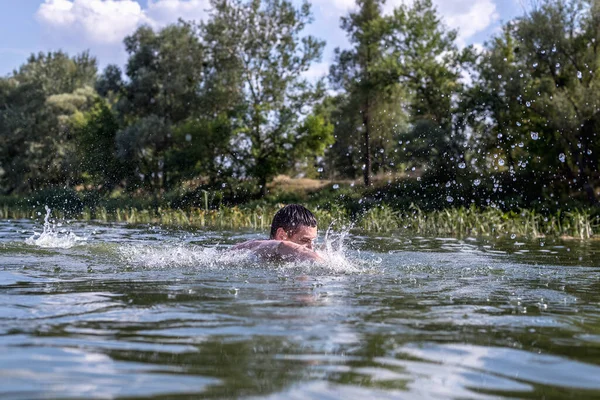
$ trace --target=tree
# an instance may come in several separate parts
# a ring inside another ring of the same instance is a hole
[[[117,65],[111,64],[106,66],[102,74],[99,76],[95,86],[96,90],[101,97],[113,97],[117,95],[122,93],[125,83],[122,78],[122,71]]]
[[[498,37],[489,44],[479,64],[480,78],[478,83],[480,115],[486,129],[482,130],[481,138],[492,160],[502,160],[501,170],[507,170],[517,187],[523,187],[529,201],[540,201],[561,195],[568,201],[572,192],[583,194],[585,200],[593,204],[597,203],[595,189],[598,184],[600,138],[597,133],[600,128],[600,95],[597,89],[600,82],[596,72],[600,66],[599,50],[600,32],[600,5],[596,2],[581,0],[571,1],[543,0],[525,16],[506,26],[502,37]]]
[[[142,26],[124,41],[129,57],[126,68],[126,73],[129,79],[122,89],[117,88],[120,83],[119,71],[114,68],[107,69],[102,77],[102,91],[120,90],[122,94],[116,106],[122,120],[123,128],[117,134],[116,139],[119,157],[130,167],[129,184],[139,183],[155,192],[173,186],[178,175],[176,167],[166,165],[168,152],[172,150],[173,142],[173,127],[194,115],[198,111],[205,62],[204,51],[196,29],[191,23],[181,22],[168,26],[156,33],[149,26]]]
[[[198,107],[198,91],[203,81],[204,51],[195,28],[189,23],[181,22],[168,26],[156,33],[149,26],[142,26],[124,40],[126,51],[130,54],[125,71],[130,81],[126,84],[124,97],[120,107],[121,111],[129,116],[143,117],[157,115],[175,124],[185,119]],[[115,76],[116,70],[110,74]]]
[[[335,62],[330,69],[330,79],[336,89],[344,89],[347,94],[347,101],[344,107],[350,114],[360,115],[360,125],[352,129],[356,123],[350,120],[349,131],[338,134],[338,140],[344,136],[353,137],[352,133],[360,130],[362,137],[362,144],[363,177],[365,186],[370,186],[371,182],[372,162],[372,144],[373,118],[387,87],[392,85],[387,81],[383,81],[377,71],[384,57],[384,39],[388,28],[382,15],[382,0],[357,0],[359,10],[341,18],[341,27],[347,32],[350,41],[355,47],[351,50],[335,49]],[[353,143],[347,146],[349,155],[357,147]],[[347,137],[344,137],[343,142],[354,142]]]
[[[96,97],[93,105],[90,110],[84,113],[78,112],[71,119],[76,140],[79,163],[82,172],[89,176],[86,183],[93,184],[100,190],[110,192],[124,176],[125,168],[117,157],[116,137],[119,127],[117,117],[105,100]]]
[[[328,97],[321,105],[321,112],[334,127],[334,143],[326,150],[326,175],[331,178],[340,177],[356,179],[361,175],[364,180],[364,170],[360,165],[366,165],[364,161],[364,126],[363,115],[359,112],[360,105],[356,98],[346,92],[336,96]],[[407,129],[407,115],[405,111],[405,97],[399,86],[395,86],[396,91],[387,94],[374,92],[374,98],[378,100],[372,103],[369,126],[369,140],[371,167],[373,174],[397,171],[397,143],[399,134]]]
[[[235,150],[236,160],[241,161],[247,174],[258,179],[262,194],[266,194],[268,180],[292,166],[294,160],[290,155],[301,156],[294,149],[306,141],[303,137],[313,131],[299,129],[303,119],[313,103],[322,95],[322,83],[312,84],[301,75],[310,67],[312,62],[320,59],[324,43],[311,36],[301,36],[302,31],[311,20],[310,6],[305,1],[299,9],[295,9],[290,2],[283,0],[214,0],[211,18],[203,27],[204,40],[210,47],[217,46],[223,54],[229,56],[229,77],[238,77],[241,85],[240,100],[236,106],[240,120],[232,121],[240,127],[233,143]]]
[[[213,118],[203,117],[191,118],[180,124],[174,130],[174,145],[167,157],[167,164],[174,167],[180,179],[192,179],[198,177],[207,177],[209,185],[214,186],[218,183],[233,175],[237,164],[231,150],[230,141],[234,134],[232,130],[233,126],[229,117],[224,113],[220,113]]]
[[[0,178],[0,185],[5,193],[29,191],[50,185],[62,185],[69,184],[78,179],[78,172],[74,160],[74,141],[68,120],[76,110],[84,110],[91,105],[94,94],[92,88],[96,78],[96,60],[86,52],[71,58],[61,51],[44,54],[32,55],[24,64],[9,77],[1,80],[0,89],[0,167],[4,172]]]
[[[430,172],[440,179],[454,179],[458,165],[465,160],[462,146],[465,142],[464,131],[465,127],[464,118],[460,115],[461,109],[459,102],[462,98],[464,87],[460,80],[460,75],[474,60],[472,49],[468,47],[460,52],[455,43],[457,32],[445,28],[431,0],[416,0],[411,6],[403,5],[396,8],[392,16],[388,17],[391,32],[386,38],[386,46],[390,51],[384,64],[389,68],[389,75],[396,78],[408,94],[408,105],[412,127],[401,136],[402,160],[418,166],[429,166]]]
[[[464,91],[460,81],[460,73],[472,57],[471,48],[460,52],[455,44],[456,32],[445,29],[431,0],[416,0],[411,6],[401,5],[394,10],[392,15],[382,16],[382,0],[357,0],[359,10],[342,19],[342,26],[348,33],[353,49],[344,51],[336,50],[336,62],[331,69],[331,80],[335,88],[345,90],[338,117],[345,121],[336,135],[336,143],[332,149],[340,160],[345,154],[349,160],[356,157],[357,145],[361,143],[364,183],[369,186],[373,160],[379,160],[377,169],[393,168],[399,162],[409,166],[426,166],[439,177],[452,178],[456,166],[464,156],[460,148],[464,140],[464,123],[458,112],[458,96]],[[362,141],[356,141],[356,130],[362,134]],[[360,115],[360,125],[356,125],[356,115]]]

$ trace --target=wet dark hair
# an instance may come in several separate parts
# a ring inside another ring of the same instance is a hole
[[[286,233],[293,235],[297,231],[300,226],[317,227],[317,221],[315,216],[308,209],[301,205],[295,204],[289,204],[282,208],[274,215],[271,225],[270,239],[274,238],[279,228],[283,228]]]

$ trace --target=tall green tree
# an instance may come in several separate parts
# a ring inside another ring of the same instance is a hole
[[[176,171],[172,172],[178,174],[178,180],[190,180],[196,178],[205,178],[209,186],[214,187],[222,183],[235,174],[237,165],[230,143],[235,133],[231,118],[225,113],[219,113],[211,117],[204,114],[195,118],[191,118],[179,124],[173,131],[173,146],[167,156],[168,164],[176,167]]]
[[[125,71],[129,79],[125,87],[125,93],[120,111],[130,116],[145,117],[151,115],[156,115],[175,123],[186,119],[198,106],[198,93],[203,81],[204,59],[204,48],[199,39],[197,30],[192,24],[181,21],[155,32],[149,26],[142,26],[124,40],[126,50],[129,55]],[[119,81],[115,76],[117,71],[105,71],[108,82]]]
[[[205,61],[204,52],[196,27],[189,23],[181,22],[170,25],[157,32],[144,25],[124,40],[129,57],[126,67],[126,73],[129,79],[123,86],[117,106],[124,127],[117,134],[116,138],[118,153],[122,160],[127,161],[130,186],[141,185],[156,192],[173,186],[178,176],[176,165],[170,165],[167,155],[173,148],[173,127],[198,113]],[[118,90],[119,76],[114,68],[106,71],[101,82],[105,92]]]
[[[403,4],[395,9],[392,16],[388,17],[391,32],[386,38],[386,46],[389,50],[385,64],[389,69],[390,76],[396,78],[407,93],[411,127],[401,137],[401,159],[413,165],[426,167],[439,178],[449,179],[454,178],[458,166],[464,161],[465,125],[461,112],[460,102],[464,92],[464,85],[461,81],[461,72],[468,69],[475,59],[472,48],[468,47],[461,51],[456,44],[456,32],[445,27],[438,12],[430,0],[417,0],[410,6]]]
[[[125,167],[117,155],[116,135],[120,128],[117,116],[104,99],[96,97],[93,106],[86,112],[78,112],[70,118],[77,148],[78,162],[83,173],[82,183],[94,185],[97,190],[107,193],[111,191],[125,176]]]
[[[78,171],[74,159],[74,141],[68,120],[76,110],[85,109],[91,105],[94,94],[92,89],[96,78],[96,60],[86,52],[72,57],[62,51],[33,55],[17,70],[10,77],[0,80],[0,167],[4,172],[0,174],[0,186],[5,193],[30,191],[49,185],[62,185],[71,184],[77,179]]]
[[[332,178],[339,178],[364,179],[365,153],[365,131],[363,115],[360,111],[360,102],[350,93],[343,93],[326,99],[321,106],[328,120],[334,127],[334,143],[327,149],[324,163],[326,167],[325,176]],[[399,135],[407,130],[408,116],[405,109],[406,97],[399,86],[395,84],[396,92],[382,93],[373,92],[376,100],[372,102],[369,120],[369,155],[372,173],[377,174],[395,172],[398,168],[397,164],[399,160],[397,143]]]
[[[572,1],[544,0],[523,17],[505,27],[504,35],[496,38],[488,46],[479,63],[480,78],[477,88],[480,108],[481,141],[485,146],[490,164],[509,173],[515,186],[522,186],[529,195],[527,201],[559,200],[560,195],[566,202],[574,192],[580,200],[597,203],[596,189],[599,183],[600,119],[600,100],[598,71],[600,67],[599,47],[600,35],[600,6],[597,1],[576,0]],[[501,159],[503,166],[497,165]]]
[[[290,2],[283,0],[213,0],[211,19],[203,25],[205,41],[235,58],[229,64],[232,70],[229,75],[239,77],[242,90],[238,106],[240,127],[233,143],[237,161],[241,161],[248,175],[257,178],[263,194],[267,191],[267,182],[277,174],[285,171],[292,167],[295,160],[291,156],[301,143],[307,151],[318,151],[319,147],[304,146],[315,141],[303,139],[308,135],[321,135],[328,129],[299,129],[303,116],[310,112],[311,106],[323,93],[322,83],[311,84],[303,75],[313,62],[320,59],[324,43],[311,36],[303,36],[302,32],[312,19],[309,4],[305,1],[298,10]]]
[[[347,95],[344,114],[353,113],[360,117],[360,125],[346,132],[340,132],[338,139],[342,146],[348,149],[348,158],[356,149],[356,144],[351,144],[354,131],[359,131],[363,138],[359,144],[362,148],[362,167],[364,184],[368,187],[371,183],[372,163],[372,148],[373,122],[377,108],[384,98],[385,90],[391,83],[382,79],[378,71],[384,58],[384,39],[389,30],[382,12],[383,0],[357,0],[358,10],[350,13],[341,19],[341,27],[346,31],[353,48],[349,50],[335,49],[335,62],[330,69],[330,80],[336,89],[343,89]],[[351,116],[345,122],[351,126],[356,125]]]
[[[365,185],[369,185],[373,160],[379,160],[379,168],[391,167],[398,163],[410,166],[424,166],[449,178],[464,156],[460,150],[464,137],[464,118],[457,118],[458,99],[464,89],[460,81],[460,73],[472,58],[471,48],[460,52],[455,43],[456,32],[446,30],[431,0],[417,0],[411,5],[400,5],[388,16],[382,15],[382,0],[357,0],[358,10],[342,18],[342,26],[347,32],[353,48],[349,50],[336,50],[336,62],[331,69],[331,80],[335,88],[344,90],[339,116],[344,122],[332,150],[339,155],[346,155],[348,161],[356,157],[358,143],[362,148],[362,166]],[[363,139],[357,142],[355,133],[358,129]],[[361,123],[353,129],[356,123],[358,114]]]

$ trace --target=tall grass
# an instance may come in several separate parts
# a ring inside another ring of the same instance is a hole
[[[600,220],[598,216],[592,216],[588,210],[577,210],[549,215],[543,215],[530,210],[522,210],[518,212],[504,212],[496,208],[479,209],[474,207],[448,209],[426,212],[413,205],[408,211],[397,211],[386,205],[382,205],[370,209],[353,217],[344,208],[315,209],[314,212],[322,229],[335,222],[339,225],[353,225],[355,229],[364,232],[394,232],[417,235],[453,236],[457,237],[474,236],[494,236],[513,235],[530,237],[559,236],[589,239],[600,232]],[[201,208],[181,209],[160,208],[153,210],[130,208],[121,208],[109,209],[102,207],[91,209],[85,209],[73,219],[86,221],[119,222],[131,224],[155,224],[171,226],[219,229],[230,229],[249,228],[263,231],[269,229],[271,218],[281,205],[259,205],[251,207],[222,207],[218,209]],[[33,219],[41,216],[40,210],[26,209],[12,205],[0,205],[0,219]],[[58,210],[53,210],[53,216],[60,219],[66,219],[70,216]]]
[[[578,210],[550,215],[543,215],[530,210],[522,210],[518,212],[506,212],[493,208],[481,209],[465,207],[425,212],[414,206],[407,212],[394,211],[385,206],[371,209],[363,215],[356,225],[366,231],[386,232],[393,231],[405,231],[409,233],[429,235],[469,236],[488,236],[511,235],[534,237],[549,236],[576,237],[582,239],[588,239],[593,237],[595,233],[600,233],[600,218],[594,217],[586,210]]]

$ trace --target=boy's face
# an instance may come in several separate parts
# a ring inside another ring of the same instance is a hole
[[[312,227],[300,225],[294,234],[289,235],[281,228],[278,229],[275,239],[279,240],[290,241],[312,250],[314,241],[317,237],[317,227]]]

